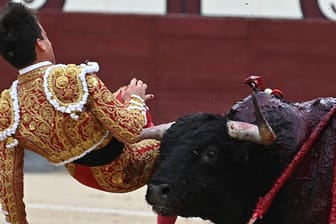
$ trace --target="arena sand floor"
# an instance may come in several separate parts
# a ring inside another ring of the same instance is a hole
[[[88,188],[75,181],[74,179],[63,171],[51,172],[35,173],[29,172],[24,174],[25,182],[25,195],[24,199],[26,204],[29,224],[125,224],[156,224],[156,216],[152,211],[150,206],[146,204],[144,197],[145,195],[146,187],[130,193],[117,194],[104,192]],[[209,224],[209,222],[196,218],[187,219],[179,217],[176,224]],[[4,223],[1,215],[0,223]]]

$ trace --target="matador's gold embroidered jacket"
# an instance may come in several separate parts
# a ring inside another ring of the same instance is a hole
[[[10,89],[5,90],[1,93],[0,106],[0,198],[2,212],[6,214],[7,223],[20,224],[27,223],[25,216],[25,208],[23,200],[23,163],[24,149],[32,150],[54,164],[66,164],[83,156],[91,150],[98,150],[103,147],[114,137],[124,143],[132,143],[136,142],[141,131],[146,122],[144,103],[139,97],[133,95],[128,106],[119,102],[114,95],[94,73],[98,71],[98,63],[77,65],[47,65],[18,76],[18,80],[14,82]]]

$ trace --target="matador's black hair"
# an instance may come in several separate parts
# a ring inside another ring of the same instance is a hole
[[[24,5],[20,3],[9,2],[4,8],[1,13],[0,18],[0,53],[6,61],[7,61],[16,68],[19,69],[27,66],[31,64],[36,60],[35,45],[37,38],[43,39],[41,35],[41,29],[36,17],[33,11],[28,8]]]

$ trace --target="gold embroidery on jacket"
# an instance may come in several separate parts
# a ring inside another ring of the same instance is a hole
[[[6,221],[9,223],[26,224],[26,216],[24,204],[22,200],[23,196],[23,157],[24,151],[21,149],[5,149],[4,142],[1,142],[0,149],[0,168],[2,171],[0,174],[0,193],[2,208],[6,214]]]
[[[145,140],[138,143],[125,146],[124,151],[121,156],[116,159],[109,164],[104,166],[96,167],[91,168],[93,174],[97,182],[105,191],[112,192],[128,192],[139,188],[148,182],[148,178],[152,173],[154,169],[155,162],[159,154],[158,150],[160,143],[155,140]]]
[[[37,70],[41,73],[36,73],[36,70],[18,77],[19,83],[18,89],[19,95],[20,108],[22,116],[18,131],[18,139],[28,148],[44,157],[49,161],[55,164],[59,164],[82,155],[96,143],[102,140],[108,129],[111,134],[96,148],[98,149],[106,145],[113,136],[118,138],[120,142],[135,142],[142,128],[144,117],[139,111],[128,111],[123,104],[120,103],[106,87],[102,81],[94,75],[88,73],[86,79],[90,94],[87,105],[88,109],[78,114],[78,120],[74,120],[67,114],[56,110],[49,102],[46,97],[43,85],[43,79],[46,68]],[[58,100],[65,104],[69,104],[79,99],[82,93],[82,82],[78,77],[81,67],[73,65],[69,65],[64,69],[56,70],[49,76],[50,84],[54,83],[52,90]],[[71,98],[65,89],[69,89],[75,97]]]
[[[65,164],[65,166],[67,170],[71,176],[75,176],[76,169],[76,165],[73,163],[67,163],[69,164]]]
[[[88,104],[90,107],[90,109],[103,124],[108,127],[111,132],[119,141],[127,143],[135,143],[137,140],[144,123],[144,118],[140,111],[136,110],[127,110],[125,105],[121,104],[115,97],[112,92],[108,90],[104,84],[97,78],[94,75],[87,78],[89,90],[92,94],[91,99],[89,98]]]
[[[25,82],[19,86],[20,93],[21,111],[23,112],[22,121],[20,128],[19,135],[27,139],[27,147],[41,155],[51,162],[57,164],[79,156],[92,147],[96,143],[100,141],[106,133],[106,128],[89,112],[81,113],[78,120],[71,119],[69,115],[58,111],[49,103],[44,92],[43,83],[43,79],[44,71],[37,76],[27,75],[23,76]],[[51,89],[58,99],[68,103],[72,103],[67,93],[63,88],[66,84],[65,79],[69,82],[68,87],[74,96],[74,99],[79,99],[82,92],[81,82],[76,75],[81,69],[73,65],[68,65],[66,70],[62,69],[56,69],[50,77],[50,82],[58,86]],[[113,136],[109,136],[102,144],[103,147]],[[75,93],[76,89],[80,92]],[[21,81],[21,75],[18,80]]]
[[[82,99],[84,92],[82,82],[79,77],[81,71],[81,67],[71,64],[64,67],[59,66],[51,70],[47,80],[48,84],[48,88],[52,95],[53,99],[57,100],[60,105],[66,107],[70,105],[76,104]]]
[[[1,93],[0,104],[0,131],[3,131],[8,128],[12,126],[14,122],[13,105],[8,88]]]

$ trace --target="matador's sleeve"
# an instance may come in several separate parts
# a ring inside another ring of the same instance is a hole
[[[13,148],[5,148],[5,140],[0,143],[0,189],[1,211],[5,214],[7,222],[13,224],[27,224],[26,216],[25,207],[23,200],[23,162],[24,150],[15,147]]]
[[[119,101],[116,97],[95,74],[90,74],[86,76],[88,88],[90,95],[87,106],[88,105],[90,110],[101,123],[120,141],[124,143],[134,143],[138,141],[138,138],[142,129],[146,124],[146,109],[143,100],[139,97],[135,95],[131,96],[130,104],[126,106]]]

